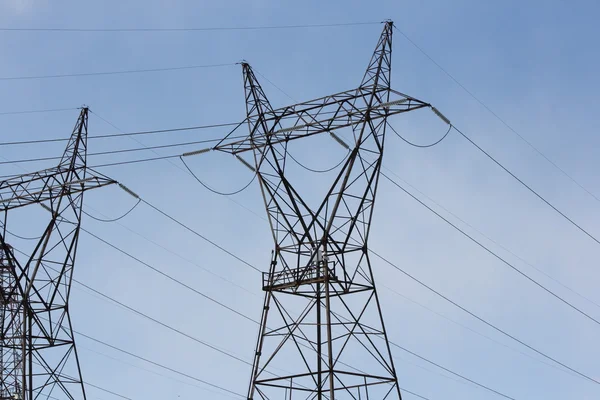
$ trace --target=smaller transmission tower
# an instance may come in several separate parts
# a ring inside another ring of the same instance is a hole
[[[3,336],[2,339],[3,345],[0,349],[0,368],[2,379],[0,383],[0,400],[19,400],[23,398],[21,382],[21,377],[23,370],[23,361],[22,357],[23,351],[22,316],[21,299],[18,295],[16,276],[14,268],[8,260],[11,255],[12,248],[7,244],[7,250],[0,249],[0,289],[1,315],[2,327],[6,326],[10,327],[6,332],[2,332]],[[14,323],[9,323],[12,318]]]
[[[86,164],[87,152],[88,108],[83,107],[64,153],[57,167],[12,177],[0,182],[0,213],[4,214],[0,233],[0,258],[2,297],[2,324],[0,332],[2,361],[0,399],[23,400],[47,399],[64,400],[85,400],[86,396],[69,311],[69,299],[81,222],[84,192],[117,182],[88,168]],[[14,210],[32,206],[41,206],[49,212],[40,236],[29,254],[12,247],[6,242],[7,226],[12,221],[9,217]]]

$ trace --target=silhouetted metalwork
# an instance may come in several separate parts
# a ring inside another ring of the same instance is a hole
[[[257,173],[275,243],[271,266],[263,275],[263,289],[266,293],[254,361],[248,399],[400,399],[401,395],[385,329],[373,276],[367,245],[382,159],[387,117],[430,106],[423,102],[391,89],[390,83],[393,23],[387,22],[359,88],[274,110],[248,64],[242,63],[250,136],[241,140],[225,139],[212,149],[233,154]],[[350,153],[334,175],[333,180],[316,207],[312,207],[287,178],[288,147],[293,140],[326,132]],[[244,159],[243,153],[251,151],[254,156],[254,166]]]
[[[3,328],[2,335],[2,346],[0,349],[0,371],[2,379],[0,383],[0,400],[15,400],[21,398],[22,388],[21,384],[23,344],[22,325],[22,310],[20,307],[21,300],[16,289],[16,275],[7,258],[12,257],[12,248],[7,245],[7,254],[4,249],[0,249],[0,287],[1,315],[2,327],[9,327],[6,331]],[[9,322],[13,319],[12,323]]]
[[[0,399],[22,400],[45,399],[86,399],[74,338],[68,304],[79,235],[84,192],[116,182],[86,167],[88,116],[88,109],[83,107],[66,149],[57,167],[15,177],[0,182],[0,210],[3,214],[2,228],[0,232],[0,267],[2,296],[1,359],[2,383],[0,389]],[[35,205],[41,206],[47,210],[48,221],[28,256],[22,256],[6,242],[10,211],[15,209]]]

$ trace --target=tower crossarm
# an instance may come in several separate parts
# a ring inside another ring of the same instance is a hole
[[[417,99],[394,90],[383,87],[362,86],[356,89],[346,91],[273,110],[266,110],[262,116],[263,120],[269,131],[266,135],[256,132],[259,124],[252,125],[250,134],[245,139],[230,140],[226,138],[211,149],[234,154],[238,154],[262,147],[268,144],[272,145],[327,132],[332,133],[338,129],[355,126],[363,122],[359,116],[368,115],[372,121],[430,106],[429,104]],[[372,97],[377,100],[369,106],[369,101]],[[389,92],[389,100],[386,99]]]
[[[66,176],[72,174],[72,171],[67,167],[60,166],[18,176],[6,180],[0,181],[0,211],[6,211],[36,203],[52,200],[67,193],[72,195],[93,189],[109,185],[117,182],[97,172],[87,169],[87,176],[83,179],[64,180]]]

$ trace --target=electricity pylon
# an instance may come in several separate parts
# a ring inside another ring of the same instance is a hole
[[[275,245],[269,271],[263,274],[264,305],[247,399],[400,399],[401,395],[375,286],[367,244],[383,154],[387,117],[430,106],[426,103],[391,89],[390,84],[393,22],[386,24],[359,88],[274,110],[248,64],[242,62],[249,136],[240,140],[226,138],[213,148],[186,154],[191,155],[213,150],[234,154],[247,166],[254,170],[259,181]],[[323,199],[312,208],[285,174],[291,141],[326,132],[349,152],[347,157],[335,175]],[[254,156],[254,167],[241,156],[251,150]],[[298,316],[292,311],[299,306],[302,310]]]
[[[0,182],[0,212],[4,212],[0,233],[0,271],[2,278],[1,374],[0,399],[23,400],[46,399],[86,399],[69,311],[69,297],[79,235],[84,192],[116,182],[86,167],[88,119],[88,108],[82,108],[76,124],[65,151],[57,167],[13,177]],[[38,204],[49,211],[48,221],[30,254],[20,253],[6,242],[6,237],[10,211]]]
[[[11,290],[16,286],[15,274],[8,260],[13,255],[9,253],[13,250],[8,246],[8,255],[4,249],[0,249],[0,299],[2,308],[0,317],[2,322],[2,327],[8,326],[7,330],[2,329],[2,346],[0,349],[0,372],[2,379],[0,386],[0,400],[15,400],[21,398],[21,387],[22,380],[20,379],[22,368],[22,309],[20,310],[20,299],[16,291]],[[9,324],[10,319],[14,319],[12,324]]]

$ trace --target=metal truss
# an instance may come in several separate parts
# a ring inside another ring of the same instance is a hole
[[[249,65],[242,62],[249,136],[241,140],[225,139],[212,149],[233,154],[256,171],[275,243],[270,270],[263,274],[263,289],[266,293],[247,399],[402,399],[388,342],[367,248],[367,244],[383,154],[387,117],[431,106],[426,103],[390,88],[393,23],[386,23],[359,88],[274,110]],[[335,175],[322,201],[312,208],[287,177],[288,147],[292,141],[326,132],[350,153]],[[251,150],[254,156],[254,166],[243,159],[242,154]],[[299,315],[291,310],[302,309]]]
[[[0,265],[2,301],[1,352],[2,383],[0,387],[0,399],[22,400],[45,399],[86,399],[68,306],[71,283],[77,249],[82,213],[83,193],[116,182],[86,167],[88,116],[88,109],[83,107],[65,151],[57,167],[19,176],[0,182],[0,210],[3,214],[0,233]],[[47,222],[30,255],[21,257],[6,241],[10,210],[37,204],[49,211]]]
[[[16,287],[15,273],[7,259],[13,255],[6,254],[4,250],[0,249],[0,297],[1,307],[0,316],[2,323],[2,327],[9,327],[5,332],[3,328],[2,345],[0,349],[0,375],[3,379],[0,383],[0,400],[15,400],[15,395],[20,398],[22,391],[21,386],[22,380],[20,379],[22,371],[22,309],[20,310],[20,299],[16,291],[12,289]],[[12,251],[12,248],[8,247],[8,252]],[[13,319],[12,323],[9,322]]]

